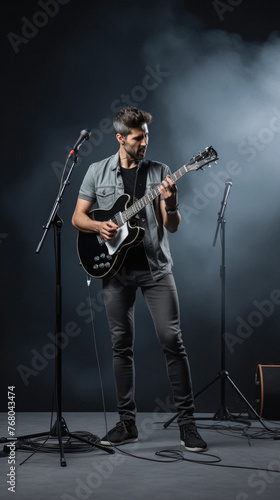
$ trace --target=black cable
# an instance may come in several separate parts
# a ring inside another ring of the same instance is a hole
[[[185,458],[183,451],[179,450],[165,449],[166,450],[161,450],[155,453],[158,456],[178,456],[178,460],[201,464],[205,464],[209,465],[214,464],[221,462],[221,458],[215,455],[203,452],[197,452],[194,454],[202,457],[202,458],[206,457],[206,459],[198,460]],[[209,457],[214,460],[209,460],[208,457]]]
[[[72,436],[63,436],[62,439],[64,451],[68,453],[85,452],[90,452],[97,449],[95,446],[99,439],[99,437],[88,432],[82,431],[75,431]],[[56,437],[49,435],[42,442],[42,438],[24,439],[18,441],[17,445],[21,451],[33,452],[31,456],[38,451],[46,453],[54,453],[59,452],[60,448]],[[83,442],[78,439],[79,436],[85,439],[87,439],[88,443]],[[77,436],[77,440],[73,436],[73,435]],[[26,461],[26,460],[20,464],[20,465]]]
[[[102,406],[105,425],[105,435],[107,435],[108,431],[108,426],[106,409],[104,392],[102,376],[100,363],[98,353],[97,343],[94,325],[93,314],[93,310],[92,306],[90,292],[91,278],[88,274],[87,276],[88,298],[89,302],[91,319],[91,323],[93,339],[94,344],[95,354],[97,365],[99,381],[101,393]]]
[[[276,434],[276,438],[278,438],[280,430],[278,427],[267,430],[250,425],[234,425],[226,425],[222,423],[215,423],[207,425],[199,424],[197,422],[197,427],[201,429],[213,430],[222,434],[228,435],[233,437],[237,437],[242,439],[246,439],[249,441],[253,439],[275,439],[274,434]]]
[[[171,454],[176,453],[179,457],[180,455],[182,461],[184,461],[196,463],[203,465],[208,465],[226,468],[240,469],[249,470],[257,470],[261,471],[270,472],[280,473],[280,470],[269,469],[265,468],[258,467],[242,466],[228,464],[224,464],[216,463],[221,461],[221,459],[220,458],[210,454],[206,454],[208,456],[213,457],[217,459],[216,462],[215,461],[200,460],[188,459],[184,457],[183,452],[176,450],[162,450],[158,452],[156,452],[156,455],[163,456],[167,456],[167,457]],[[201,452],[200,455],[204,455],[205,456],[205,452]]]
[[[200,463],[213,464],[221,461],[221,458],[215,455],[210,454],[203,452],[196,452],[194,455],[204,457],[209,457],[214,460],[207,460],[209,459],[204,460],[188,459],[185,458],[182,450],[170,449],[161,450],[154,453],[156,456],[160,456],[168,458],[170,460],[159,460],[146,457],[139,456],[128,452],[121,449],[116,446],[113,447],[123,454],[139,459],[144,460],[155,462],[164,463],[169,463],[181,461],[187,461],[196,463]]]

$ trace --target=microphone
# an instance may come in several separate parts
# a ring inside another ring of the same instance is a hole
[[[221,219],[223,216],[223,215],[226,205],[229,194],[232,185],[232,181],[231,179],[227,179],[225,183],[225,187],[223,199],[221,205],[221,210],[219,216]]]
[[[232,181],[233,180],[229,179],[225,182],[225,186],[224,197],[222,203],[222,204],[226,204],[227,200],[230,190],[230,189],[232,185]]]
[[[73,147],[74,148],[70,151],[69,156],[75,153],[79,150],[82,145],[84,141],[88,140],[91,134],[92,133],[88,130],[83,130],[80,132],[80,136]]]

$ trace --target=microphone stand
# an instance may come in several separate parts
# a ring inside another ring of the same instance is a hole
[[[221,339],[221,370],[211,382],[207,384],[204,388],[194,395],[194,399],[202,393],[218,380],[221,380],[221,391],[220,395],[221,401],[220,407],[216,412],[213,417],[214,420],[237,420],[234,416],[230,414],[225,404],[225,382],[227,380],[240,397],[245,403],[249,413],[249,409],[266,429],[266,427],[261,418],[245,397],[231,379],[225,365],[225,288],[226,290],[225,283],[226,270],[225,259],[225,232],[226,220],[224,219],[224,215],[231,186],[232,186],[232,182],[229,178],[224,185],[226,185],[220,211],[218,214],[217,225],[213,243],[213,246],[215,246],[218,234],[220,229],[221,234],[222,256],[220,269],[221,285],[221,329],[220,333]],[[170,418],[164,425],[166,429],[175,419],[178,415],[178,413]]]
[[[73,159],[72,164],[66,177],[60,188],[47,222],[43,227],[44,231],[42,238],[37,247],[36,253],[40,252],[47,234],[51,226],[56,227],[56,242],[57,248],[56,271],[56,328],[55,332],[56,358],[56,402],[57,418],[51,430],[50,431],[20,436],[13,438],[17,443],[17,448],[20,448],[20,440],[48,436],[47,439],[52,436],[58,438],[60,454],[60,466],[67,466],[65,458],[62,437],[67,436],[88,444],[111,454],[116,453],[112,448],[103,446],[95,442],[70,432],[62,415],[61,403],[62,395],[62,355],[61,344],[62,322],[62,294],[61,271],[61,239],[63,222],[58,213],[59,208],[65,188],[70,184],[69,180],[73,170],[77,162],[77,153],[83,141],[88,139],[90,134],[88,131],[82,131],[79,139],[70,153],[67,160],[68,161],[72,155]],[[5,442],[9,439],[1,438],[1,442]]]
[[[224,215],[231,186],[232,186],[232,181],[226,181],[226,185],[220,211],[218,214],[217,225],[213,243],[215,247],[218,234],[220,228],[221,236],[221,245],[222,251],[220,271],[221,285],[221,329],[220,333],[221,337],[221,370],[214,381],[220,378],[221,382],[221,405],[219,409],[214,415],[214,419],[223,420],[229,420],[231,417],[225,405],[225,380],[228,379],[234,385],[232,381],[229,378],[229,374],[225,368],[225,297],[225,289],[226,291],[225,282],[226,273],[225,256],[225,232],[226,220],[224,219]]]

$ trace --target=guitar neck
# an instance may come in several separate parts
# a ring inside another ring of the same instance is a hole
[[[134,203],[127,209],[120,214],[116,214],[115,218],[118,222],[122,222],[123,224],[129,220],[138,213],[150,203],[160,195],[159,188],[161,184],[160,184],[147,193],[141,198]],[[171,179],[175,182],[185,175],[189,170],[189,166],[191,163],[184,165],[171,175]],[[194,159],[193,163],[196,161]]]
[[[128,208],[122,212],[118,212],[113,219],[116,224],[120,227],[139,212],[156,198],[160,195],[159,187],[163,184],[160,184],[147,193],[141,198],[134,203]],[[212,161],[216,161],[218,159],[217,152],[210,146],[205,149],[203,153],[193,157],[188,163],[184,165],[171,175],[171,179],[175,182],[178,180],[188,172],[192,170],[198,170],[203,168],[203,166],[208,164]]]

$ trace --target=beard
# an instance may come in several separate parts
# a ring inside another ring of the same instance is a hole
[[[127,155],[130,159],[132,159],[138,163],[141,160],[145,157],[145,148],[140,148],[135,152],[132,148],[128,146],[124,146],[125,151]],[[141,152],[141,151],[143,151],[142,155]]]

